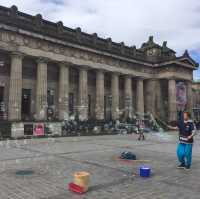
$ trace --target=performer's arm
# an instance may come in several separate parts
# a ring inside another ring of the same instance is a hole
[[[196,134],[196,125],[195,127],[194,123],[191,124],[192,133],[189,137],[188,135],[188,139],[189,139],[193,138]]]

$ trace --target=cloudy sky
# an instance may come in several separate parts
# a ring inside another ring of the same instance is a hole
[[[196,61],[200,62],[200,0],[118,0],[0,0],[1,5],[9,7],[16,4],[19,10],[34,15],[40,12],[44,18],[55,22],[59,21],[63,21],[64,25],[73,28],[80,27],[84,31],[90,33],[96,32],[100,36],[104,38],[111,37],[113,41],[119,42],[124,41],[126,45],[135,45],[140,48],[141,43],[147,40],[149,35],[153,35],[156,42],[162,43],[164,39],[168,41],[168,46],[176,51],[177,55],[181,55],[185,49],[188,49],[191,55]],[[200,70],[194,72],[194,79],[200,79]]]

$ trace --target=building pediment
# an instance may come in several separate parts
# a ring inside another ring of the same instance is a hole
[[[195,62],[192,58],[182,57],[184,58],[180,58],[178,59],[180,63],[181,61],[182,63],[190,65],[194,67],[198,67],[199,64]]]
[[[192,66],[196,68],[197,67],[200,65],[196,62],[195,62],[194,58],[193,60],[186,49],[182,56],[177,58],[178,61]]]

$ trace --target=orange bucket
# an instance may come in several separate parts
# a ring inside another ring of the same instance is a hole
[[[74,175],[74,184],[75,184],[83,188],[85,192],[88,190],[90,179],[90,173],[83,171],[79,171],[81,172],[75,172]]]

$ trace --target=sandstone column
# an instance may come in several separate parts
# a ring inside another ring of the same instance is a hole
[[[9,96],[8,109],[9,107],[8,114],[8,118],[10,121],[13,120],[21,120],[21,107],[22,89],[22,62],[23,58],[22,54],[16,52],[11,54],[11,66],[10,79],[9,92]]]
[[[191,81],[187,81],[186,85],[187,85],[186,89],[187,87],[187,107],[186,105],[187,112],[188,110],[191,114],[192,116],[193,114],[193,103],[192,88],[192,82]]]
[[[104,72],[100,70],[96,72],[96,119],[99,120],[103,120],[104,118]]]
[[[38,65],[37,66],[37,74],[36,91],[36,119],[39,120],[46,120],[47,118],[47,59],[43,58],[39,58],[37,61]]]
[[[154,79],[149,79],[145,81],[145,106],[144,104],[145,108],[145,112],[148,112],[154,115],[155,117],[156,109],[156,80]]]
[[[59,74],[59,94],[58,101],[59,105],[58,110],[59,108],[59,120],[68,120],[69,116],[69,101],[68,97],[69,93],[69,69],[66,63],[60,63]]]
[[[128,119],[128,117],[132,118],[133,108],[132,90],[132,78],[130,76],[126,76],[125,79],[125,112],[126,110],[125,114]]]
[[[137,80],[136,91],[136,111],[141,114],[144,114],[144,92],[143,79],[139,79]]]
[[[176,93],[176,81],[174,79],[170,79],[169,81],[168,79],[168,109],[169,107],[168,114],[168,121],[171,122],[177,121],[177,108]]]
[[[79,72],[79,101],[78,114],[79,120],[84,121],[82,120],[87,120],[88,118],[88,78],[87,69],[83,68],[81,68]]]
[[[112,101],[112,119],[114,120],[119,119],[119,75],[114,73],[112,74],[111,85]]]

